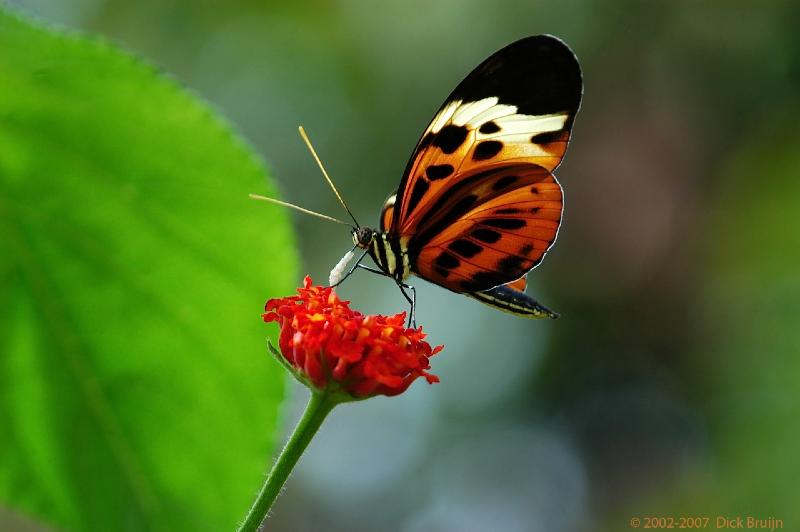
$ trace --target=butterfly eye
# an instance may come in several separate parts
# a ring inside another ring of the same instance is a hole
[[[374,236],[374,231],[371,229],[366,227],[362,227],[352,232],[353,241],[355,245],[363,249],[368,248],[371,243]]]

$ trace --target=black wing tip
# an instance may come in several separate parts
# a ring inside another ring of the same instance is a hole
[[[523,38],[511,43],[495,52],[474,69],[455,89],[448,100],[455,98],[472,101],[495,95],[501,102],[517,106],[520,113],[535,115],[567,112],[573,115],[578,111],[583,92],[583,76],[577,56],[564,40],[549,34],[542,34]]]
[[[521,38],[509,44],[508,46],[520,45],[523,43],[536,44],[538,45],[547,43],[550,44],[555,44],[563,47],[571,52],[573,52],[564,39],[552,34],[545,33],[543,34],[533,35]]]
[[[563,53],[563,58],[568,60],[573,63],[580,74],[580,65],[577,56],[573,50],[563,38],[550,34],[539,34],[522,38],[509,44],[503,48],[497,51],[494,55],[501,53],[510,49],[520,48],[521,49],[526,48],[526,53],[537,54],[542,54]]]

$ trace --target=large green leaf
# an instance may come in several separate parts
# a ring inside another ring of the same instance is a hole
[[[271,191],[262,163],[210,108],[147,65],[104,42],[42,28],[0,10],[0,503],[67,530],[230,530],[244,514],[268,464],[283,387],[282,371],[266,354],[260,314],[265,297],[291,291],[296,279],[296,256],[285,214],[248,198],[246,193]]]

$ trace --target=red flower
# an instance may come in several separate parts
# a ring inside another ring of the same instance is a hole
[[[317,389],[343,392],[355,398],[363,398],[380,394],[390,396],[403,393],[417,377],[424,376],[429,383],[439,382],[438,377],[427,372],[430,367],[429,358],[439,352],[444,346],[430,347],[421,328],[405,328],[405,312],[393,316],[371,315],[366,316],[349,308],[349,302],[340,300],[332,288],[313,286],[311,277],[305,276],[303,288],[298,289],[298,295],[268,300],[263,317],[265,322],[277,321],[281,327],[279,342],[281,354],[294,374],[304,383]]]

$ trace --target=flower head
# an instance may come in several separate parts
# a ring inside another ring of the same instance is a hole
[[[311,278],[306,275],[303,288],[298,289],[298,295],[268,300],[263,317],[265,322],[277,321],[281,328],[279,341],[280,355],[285,363],[298,379],[315,389],[342,392],[354,398],[363,398],[375,395],[396,395],[406,390],[415,379],[422,376],[430,383],[439,382],[438,377],[427,372],[430,367],[429,358],[439,352],[443,346],[431,347],[424,339],[422,328],[405,328],[405,312],[392,316],[364,315],[349,308],[349,302],[340,300],[332,288],[313,286]]]

